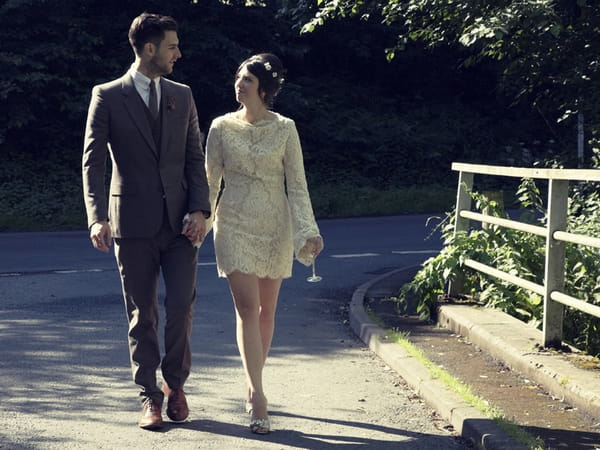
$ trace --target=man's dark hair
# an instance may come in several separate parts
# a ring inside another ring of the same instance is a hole
[[[166,31],[178,31],[177,23],[172,17],[144,12],[135,18],[132,22],[128,33],[129,41],[134,51],[137,55],[141,55],[144,45],[149,42],[152,43],[158,47],[164,38]]]

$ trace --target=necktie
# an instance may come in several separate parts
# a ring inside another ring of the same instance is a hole
[[[158,105],[156,88],[155,84],[153,80],[151,80],[149,86],[149,105],[148,103],[149,110],[152,116],[155,120],[158,116]]]

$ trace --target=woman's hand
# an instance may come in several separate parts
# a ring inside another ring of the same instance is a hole
[[[315,236],[317,237],[312,237],[307,239],[306,245],[313,257],[315,259],[322,250],[324,246],[322,237],[320,236]]]

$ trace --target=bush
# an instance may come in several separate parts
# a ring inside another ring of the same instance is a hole
[[[36,161],[25,158],[14,160],[5,161],[0,167],[0,209],[3,213],[0,217],[0,231],[36,231],[45,230],[49,231],[60,230],[85,229],[86,225],[81,183],[80,171],[57,158],[52,160]]]
[[[439,254],[427,260],[411,282],[403,286],[395,299],[404,309],[410,302],[417,301],[417,312],[425,319],[431,318],[435,313],[439,297],[445,294],[449,283],[456,281],[461,275],[462,294],[484,305],[497,308],[528,323],[541,327],[543,315],[543,299],[537,294],[503,281],[492,278],[463,266],[465,259],[472,259],[543,286],[545,241],[541,237],[492,225],[454,234],[454,213],[447,213],[445,219],[437,226],[442,230],[445,246]],[[572,244],[566,244],[565,293],[593,304],[600,305],[600,251],[595,248]],[[567,231],[573,233],[594,236],[600,235],[600,196],[598,192],[598,183],[587,182],[571,185]],[[565,341],[594,356],[600,356],[600,319],[566,307],[562,332]],[[533,180],[523,179],[517,194],[521,209],[521,221],[544,226],[547,220],[539,190]],[[477,209],[486,208],[489,214],[499,217],[508,217],[497,203],[478,193],[471,193]]]

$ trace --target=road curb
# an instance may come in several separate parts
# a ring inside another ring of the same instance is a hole
[[[553,357],[551,352],[540,352],[534,349],[535,344],[542,342],[542,332],[500,311],[490,308],[477,308],[461,305],[443,305],[438,310],[438,323],[449,330],[468,337],[470,342],[479,347],[487,350],[493,357],[542,386],[555,397],[564,399],[569,403],[594,417],[600,417],[600,375],[595,371],[580,369],[564,359]]]
[[[381,358],[406,381],[408,385],[454,427],[460,435],[486,450],[515,450],[528,448],[506,434],[501,428],[475,408],[469,405],[440,381],[434,378],[425,366],[407,353],[403,348],[388,337],[385,331],[372,321],[365,311],[364,306],[364,301],[367,291],[376,284],[404,271],[413,270],[413,266],[391,271],[375,278],[359,286],[353,294],[349,308],[350,327],[369,348]]]

